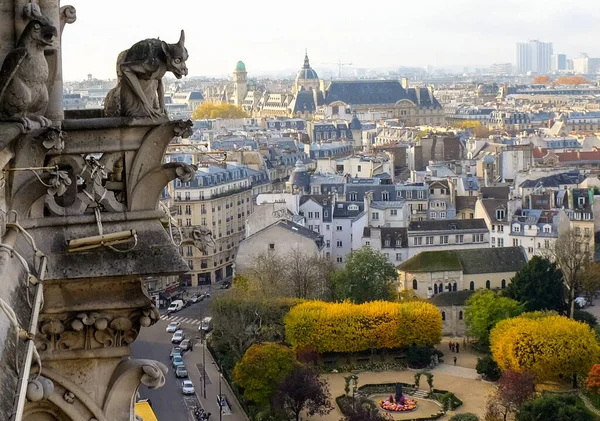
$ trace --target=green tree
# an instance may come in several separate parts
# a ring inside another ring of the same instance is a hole
[[[249,400],[261,405],[267,405],[277,389],[279,384],[293,372],[298,363],[294,353],[290,348],[274,343],[267,343],[262,345],[256,344],[251,346],[246,352],[240,362],[236,364],[233,374],[235,380],[244,390],[244,397]]]
[[[515,300],[501,296],[497,293],[491,290],[484,289],[476,292],[467,300],[465,312],[465,322],[470,336],[476,337],[480,344],[488,347],[489,343],[490,330],[500,321],[523,313],[523,306]]]
[[[491,381],[497,381],[501,375],[501,371],[497,364],[494,360],[491,355],[486,355],[483,357],[477,359],[476,369],[477,373],[481,375],[484,380]]]
[[[524,304],[524,311],[554,310],[562,313],[565,309],[565,292],[562,273],[556,264],[545,258],[534,256],[531,260],[517,272],[504,292],[506,296]]]
[[[394,290],[395,281],[397,277],[396,268],[388,260],[383,253],[374,250],[366,246],[358,250],[352,251],[347,258],[347,262],[345,268],[337,271],[333,276],[333,283],[334,299],[341,301],[348,299],[356,303],[379,300],[388,300],[395,299],[397,295]]]
[[[593,421],[594,417],[585,407],[582,403],[578,402],[574,396],[554,395],[543,395],[522,405],[516,417],[516,421],[575,421]]]

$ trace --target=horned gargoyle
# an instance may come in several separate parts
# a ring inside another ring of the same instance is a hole
[[[49,100],[47,84],[49,75],[49,68],[44,54],[45,50],[51,48],[58,34],[57,29],[51,21],[40,13],[39,7],[34,7],[31,13],[31,19],[23,31],[14,49],[8,53],[0,70],[0,121],[14,121],[22,124],[22,131],[29,131],[32,121],[38,121],[42,127],[50,126],[52,122],[44,116]]]
[[[120,53],[117,62],[117,69],[118,85],[108,93],[105,102],[105,116],[116,116],[146,118],[163,118],[167,116],[164,101],[164,88],[162,79],[166,72],[170,71],[179,79],[188,74],[186,63],[188,52],[184,45],[185,39],[184,31],[182,29],[179,41],[175,44],[170,44],[158,39],[147,39],[134,44],[131,48]]]

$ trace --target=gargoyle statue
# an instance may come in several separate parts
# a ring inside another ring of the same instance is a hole
[[[175,44],[170,44],[158,39],[147,39],[134,44],[131,48],[120,53],[117,62],[118,85],[108,93],[105,102],[105,116],[141,117],[162,118],[167,117],[164,101],[164,88],[162,79],[166,72],[170,71],[179,79],[188,74],[186,63],[188,52],[184,45],[185,39],[184,31],[182,29],[179,41]]]
[[[53,123],[44,116],[49,100],[47,84],[49,73],[49,68],[43,51],[53,46],[54,40],[58,35],[57,29],[52,22],[38,12],[34,14],[22,33],[15,47],[6,57],[0,70],[0,121],[15,121],[23,124],[23,131],[29,131],[31,121],[38,121],[43,128],[49,126]]]

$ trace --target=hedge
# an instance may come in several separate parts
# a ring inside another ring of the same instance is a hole
[[[335,352],[343,353],[364,351],[371,349],[395,349],[406,348],[414,344],[428,346],[440,343],[442,326],[441,315],[439,311],[434,305],[423,302],[398,303],[382,301],[376,301],[360,304],[353,304],[349,302],[333,303],[318,301],[307,301],[292,308],[284,320],[287,341],[295,350],[310,346],[318,353]]]

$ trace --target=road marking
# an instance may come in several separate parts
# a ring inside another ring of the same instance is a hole
[[[194,318],[188,318],[180,316],[173,316],[161,315],[159,319],[171,322],[187,323],[185,324],[199,325],[202,321]]]

